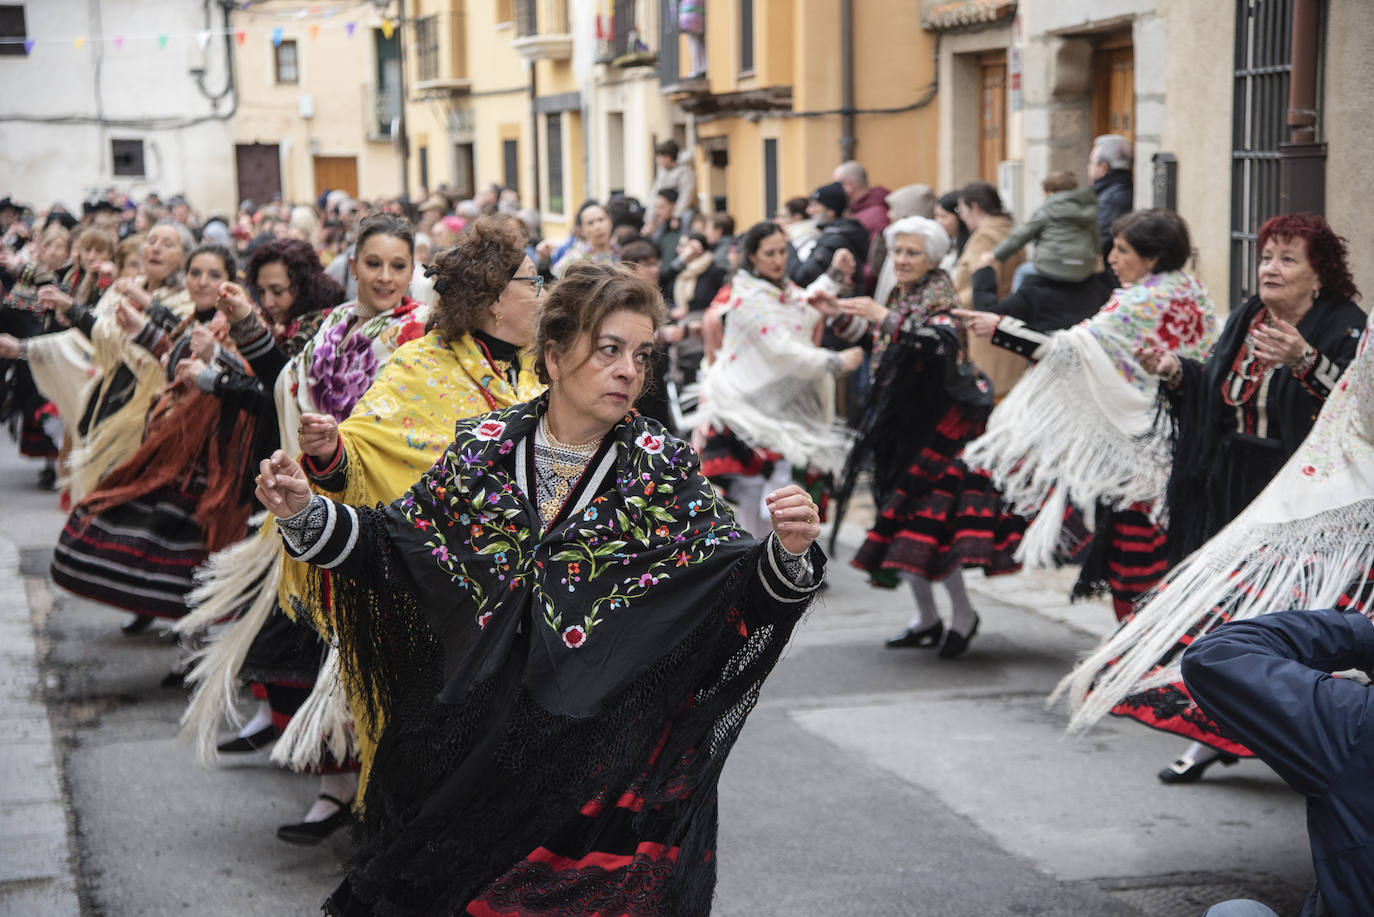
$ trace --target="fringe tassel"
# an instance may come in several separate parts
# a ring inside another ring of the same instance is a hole
[[[1079,348],[1099,345],[1066,337],[1045,361],[1034,367],[993,412],[987,432],[966,447],[961,458],[970,468],[987,470],[1015,514],[1036,517],[1016,556],[1029,567],[1051,566],[1062,536],[1063,508],[1071,503],[1090,513],[1099,501],[1115,506],[1159,502],[1167,485],[1171,453],[1167,417],[1154,411],[1154,394],[1136,391],[1110,369],[1110,378],[1087,361]],[[1121,427],[1133,417],[1141,421],[1135,431]],[[1098,384],[1111,387],[1112,392],[1084,391]],[[1103,399],[1114,401],[1110,417]]]
[[[1130,695],[1181,680],[1179,656],[1161,665],[1180,638],[1201,621],[1203,633],[1225,620],[1246,620],[1276,610],[1335,607],[1348,590],[1367,587],[1374,558],[1374,500],[1365,500],[1294,522],[1234,526],[1224,530],[1172,571],[1145,599],[1136,615],[1078,665],[1055,687],[1048,704],[1067,693],[1071,712],[1069,732],[1083,732]]]
[[[197,576],[200,583],[187,598],[194,610],[175,624],[174,629],[183,635],[203,631],[215,623],[243,613],[227,630],[211,643],[194,651],[185,681],[194,686],[192,697],[181,720],[181,737],[194,741],[199,762],[207,767],[217,761],[218,729],[223,718],[236,728],[245,721],[237,706],[238,674],[253,642],[276,605],[282,553],[273,518],[264,513],[251,520],[260,526],[257,534],[211,556]]]
[[[293,716],[288,726],[275,744],[271,754],[272,762],[298,772],[316,771],[325,762],[326,754],[339,762],[359,757],[353,719],[341,677],[338,647],[331,647],[322,666],[311,694]]]

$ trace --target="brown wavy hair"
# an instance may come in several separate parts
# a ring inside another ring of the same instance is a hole
[[[595,339],[608,315],[623,310],[649,317],[656,332],[668,319],[667,311],[659,288],[643,278],[629,265],[583,262],[571,263],[541,308],[535,335],[535,370],[541,383],[551,383],[546,361],[546,351],[551,345],[559,355],[570,353],[584,334]]]
[[[454,245],[437,253],[425,274],[433,278],[437,299],[428,324],[429,330],[437,330],[447,341],[455,341],[479,327],[482,315],[499,300],[526,257],[525,247],[527,236],[518,222],[505,214],[478,217],[458,238]]]

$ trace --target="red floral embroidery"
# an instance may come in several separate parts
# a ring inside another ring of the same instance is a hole
[[[1159,326],[1158,335],[1163,344],[1172,351],[1199,343],[1206,334],[1206,323],[1202,312],[1191,304],[1171,302]]]
[[[1316,472],[1316,468],[1311,464],[1301,467],[1301,473],[1303,476],[1310,477],[1314,476]]]
[[[582,626],[576,625],[566,628],[562,635],[563,640],[566,646],[574,649],[579,647],[586,641],[586,633]]]

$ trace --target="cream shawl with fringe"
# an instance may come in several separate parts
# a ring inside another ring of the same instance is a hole
[[[1129,695],[1180,681],[1179,653],[1161,664],[1182,637],[1200,623],[1199,634],[1226,620],[1244,620],[1278,610],[1328,608],[1368,585],[1374,560],[1374,353],[1370,347],[1371,326],[1367,324],[1356,360],[1347,368],[1306,439],[1271,482],[1239,516],[1175,568],[1137,605],[1138,612],[1060,682],[1050,701],[1067,691],[1072,711],[1070,731],[1085,730]]]
[[[1082,510],[1091,529],[1096,504],[1122,506],[1160,501],[1167,484],[1172,453],[1166,422],[1155,410],[1158,380],[1143,370],[1134,356],[1137,348],[1159,346],[1186,358],[1202,359],[1216,339],[1216,321],[1211,300],[1202,283],[1180,271],[1147,276],[1138,284],[1118,289],[1098,313],[1073,328],[1053,334],[1040,359],[992,412],[986,432],[967,446],[960,457],[971,468],[987,470],[1015,513],[1035,517],[1016,556],[1029,567],[1052,566],[1061,541],[1064,512],[1069,504]]]

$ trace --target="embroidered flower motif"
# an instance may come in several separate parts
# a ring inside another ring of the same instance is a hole
[[[651,454],[658,454],[662,452],[665,444],[666,437],[662,435],[655,435],[647,430],[636,439],[636,445],[643,449]]]
[[[493,613],[488,611],[483,613],[478,617],[477,622],[480,629],[484,629],[486,626]]]
[[[1202,311],[1189,304],[1174,302],[1169,305],[1167,313],[1158,327],[1158,337],[1168,347],[1175,350],[1199,343],[1207,333],[1206,324]]]
[[[505,455],[512,451],[514,447],[514,444],[512,440],[504,440],[497,449],[501,455]]]
[[[586,632],[582,626],[578,625],[572,625],[564,630],[562,636],[563,641],[567,647],[574,649],[578,648],[584,644],[586,640]]]
[[[350,413],[354,406],[370,386],[378,367],[379,361],[373,349],[373,341],[364,333],[349,335],[349,322],[340,322],[326,332],[316,346],[307,378],[309,395],[319,410],[343,421]]]
[[[1313,477],[1316,473],[1316,469],[1313,465],[1309,464],[1302,467],[1300,473],[1306,477]]]
[[[504,422],[493,419],[487,419],[478,425],[474,432],[476,438],[483,441],[490,441],[498,439],[504,432],[506,425]]]
[[[449,562],[449,553],[447,548],[444,544],[432,549],[432,554],[438,558],[440,562],[445,564]]]
[[[583,514],[583,520],[589,522],[596,520],[598,517],[598,511],[593,507],[589,507]]]

